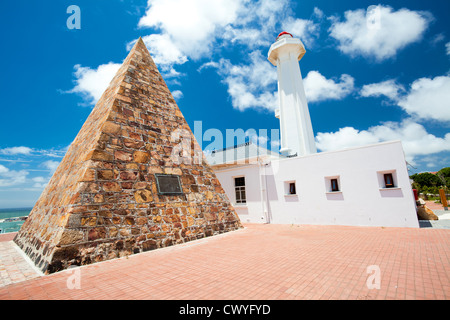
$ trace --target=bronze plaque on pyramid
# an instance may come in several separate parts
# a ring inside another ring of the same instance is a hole
[[[155,174],[158,190],[158,194],[167,195],[178,195],[183,194],[180,182],[179,176],[177,175],[159,174]]]

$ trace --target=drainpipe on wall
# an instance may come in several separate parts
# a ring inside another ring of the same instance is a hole
[[[270,163],[265,163],[262,159],[258,157],[259,168],[259,172],[261,188],[261,202],[263,213],[266,219],[266,223],[270,224],[271,223],[269,210],[270,210],[268,195],[267,185],[266,170],[266,166]],[[262,174],[262,167],[264,167],[264,174]]]
[[[268,195],[267,181],[266,168],[270,163],[270,162],[266,163],[265,162],[264,168],[265,186],[267,207],[267,211],[268,223],[271,223],[271,218],[270,205]]]
[[[264,198],[264,193],[265,193],[263,177],[262,172],[262,168],[263,164],[262,159],[258,156],[258,164],[260,183],[260,189],[261,203],[261,207],[263,215],[266,217],[266,223],[267,221],[267,217]]]

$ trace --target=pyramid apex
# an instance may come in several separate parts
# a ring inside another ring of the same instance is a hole
[[[138,42],[142,42],[144,45],[144,42],[141,36],[140,36],[138,40],[136,41]]]
[[[146,47],[146,46],[142,38],[143,37],[139,37],[134,43],[132,42],[130,42],[134,44],[133,45],[131,48],[130,52],[134,51],[139,46],[147,48]]]

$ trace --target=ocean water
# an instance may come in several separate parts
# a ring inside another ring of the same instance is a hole
[[[15,208],[13,209],[0,209],[0,220],[7,219],[5,218],[10,218],[28,216],[32,209],[33,208]],[[14,221],[10,222],[0,222],[0,233],[6,233],[19,231],[20,228],[24,222],[25,221]]]

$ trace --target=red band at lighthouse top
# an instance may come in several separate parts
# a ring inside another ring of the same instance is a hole
[[[278,38],[284,35],[289,35],[293,38],[292,34],[289,33],[285,31],[281,32],[277,37],[276,40],[280,39]]]

